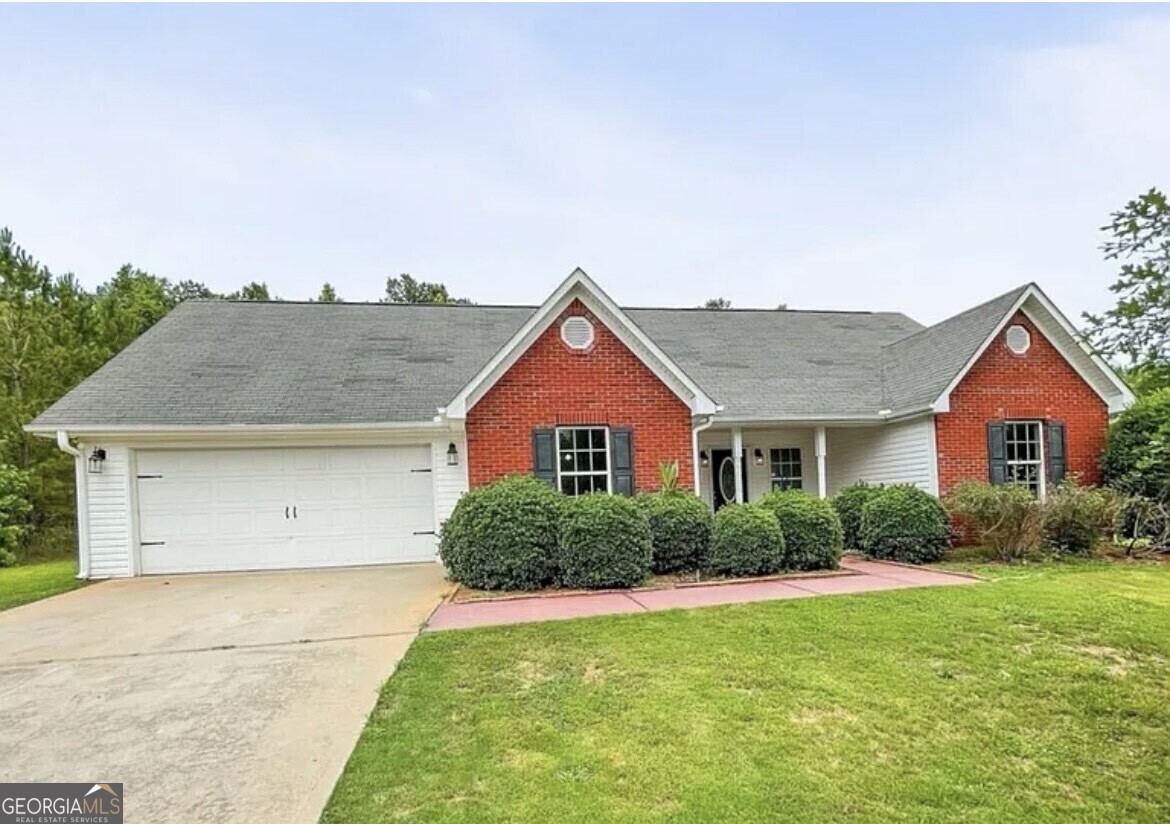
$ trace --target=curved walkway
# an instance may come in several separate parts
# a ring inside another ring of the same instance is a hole
[[[972,584],[980,581],[976,577],[918,567],[845,557],[841,567],[856,574],[691,586],[670,589],[615,591],[593,593],[538,596],[442,604],[432,616],[423,631],[433,631],[648,611],[809,597],[927,586]]]

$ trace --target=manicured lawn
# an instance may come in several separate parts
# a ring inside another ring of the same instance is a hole
[[[0,569],[0,611],[61,593],[78,587],[85,583],[76,579],[77,568],[75,560],[68,559]]]
[[[1090,564],[979,569],[997,579],[978,586],[910,590],[431,634],[420,637],[386,687],[324,815],[324,822],[441,821],[987,821],[1160,821],[1170,815],[1170,566]]]

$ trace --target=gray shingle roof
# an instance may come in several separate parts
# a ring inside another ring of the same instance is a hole
[[[34,429],[62,428],[255,424],[318,425],[430,421],[530,317],[535,307],[223,302],[186,302],[35,420]],[[733,418],[843,417],[876,414],[881,408],[908,408],[937,388],[941,391],[986,335],[998,307],[1011,305],[1018,290],[926,330],[903,314],[748,310],[629,309],[627,315]]]
[[[431,420],[529,316],[533,309],[387,305],[218,302],[185,302],[33,422],[34,426],[73,428],[84,426],[263,424],[344,424]]]
[[[913,410],[929,405],[939,397],[1031,284],[1026,284],[986,302],[885,346],[883,358],[884,407],[895,412]]]
[[[732,418],[761,418],[872,415],[882,408],[881,365],[882,345],[921,329],[920,325],[903,314],[749,310],[709,310],[631,309],[626,313],[695,381],[725,410],[720,415]]]

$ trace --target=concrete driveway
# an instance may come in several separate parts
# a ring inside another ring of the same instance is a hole
[[[0,781],[123,782],[127,822],[316,822],[373,705],[378,691],[447,589],[439,564],[354,569],[186,576],[109,581],[0,614]]]

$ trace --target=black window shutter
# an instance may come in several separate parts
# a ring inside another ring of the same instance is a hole
[[[613,491],[617,494],[632,496],[634,492],[634,458],[632,440],[632,431],[628,429],[613,429],[610,433],[614,487]]]
[[[1047,483],[1053,486],[1057,485],[1064,479],[1066,471],[1065,427],[1063,423],[1058,421],[1048,421],[1045,426],[1047,439],[1046,443]]]
[[[995,485],[1003,485],[1006,481],[1007,470],[1006,459],[1005,428],[1003,423],[987,423],[987,434],[989,469],[990,482]]]
[[[533,433],[533,470],[535,477],[556,488],[556,434],[554,429],[535,429]]]

